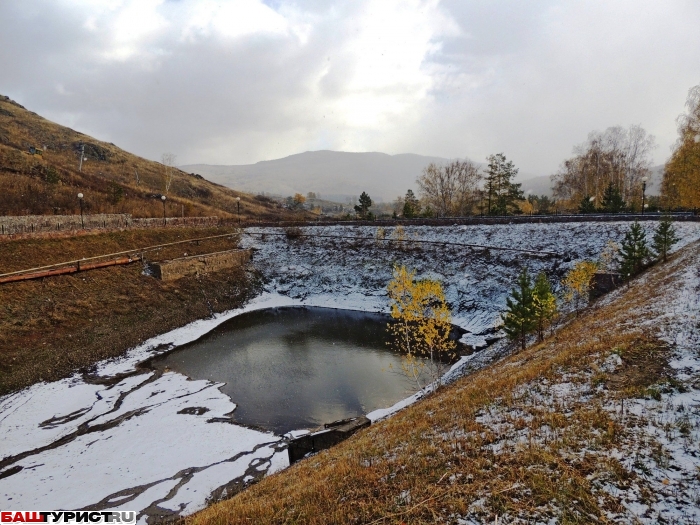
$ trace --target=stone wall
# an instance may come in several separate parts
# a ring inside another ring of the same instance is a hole
[[[172,217],[166,218],[166,222],[167,226],[182,226],[205,227],[211,227],[218,226],[220,222],[219,218],[215,216],[209,217]],[[164,223],[163,218],[137,218],[130,220],[129,227],[142,228],[154,228],[163,227]]]
[[[207,273],[244,265],[251,259],[251,250],[234,249],[225,251],[186,257],[151,264],[155,277],[166,281],[178,279],[188,275]]]
[[[0,216],[0,235],[20,235],[85,230],[137,228],[156,228],[163,227],[165,221],[161,218],[132,218],[131,214],[84,214],[82,220],[80,215],[38,215],[16,216]],[[165,220],[166,226],[186,226],[203,227],[218,226],[220,221],[218,217],[170,217]]]
[[[85,229],[106,228],[126,228],[132,219],[130,214],[85,214],[81,223],[81,215],[38,215],[16,216],[0,216],[0,234],[7,235],[73,230]]]

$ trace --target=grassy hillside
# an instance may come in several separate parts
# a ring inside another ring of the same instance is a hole
[[[255,278],[241,269],[227,270],[202,276],[189,276],[176,281],[164,282],[143,274],[143,264],[135,263],[130,265],[96,270],[46,279],[11,283],[0,286],[0,395],[40,380],[57,380],[103,359],[116,356],[145,340],[211,314],[240,306],[255,293]],[[230,233],[230,237],[181,244],[147,252],[146,257],[153,261],[234,248],[238,243],[238,231],[233,228],[197,229],[174,228],[157,230],[133,230],[61,239],[28,239],[3,242],[0,273],[36,266],[136,248]]]
[[[543,342],[460,380],[408,409],[355,435],[351,439],[264,480],[232,498],[187,519],[190,525],[261,523],[493,523],[497,516],[500,523],[695,523],[700,505],[700,464],[697,459],[700,415],[692,396],[700,386],[700,362],[694,357],[700,337],[698,290],[700,283],[700,242],[689,245],[666,264],[655,267],[633,283],[597,303]],[[685,367],[675,374],[670,365],[673,358]]]
[[[66,127],[50,122],[6,97],[0,95],[0,215],[51,214],[71,214],[79,212],[78,192],[83,192],[85,209],[89,213],[131,213],[136,217],[159,217],[164,213],[160,195],[165,194],[168,215],[236,217],[238,209],[236,198],[240,197],[241,212],[244,219],[274,220],[283,217],[291,218],[288,212],[271,200],[232,190],[208,181],[199,176],[171,168],[169,172],[164,165],[131,154],[110,143],[105,143]],[[79,172],[80,150],[84,146],[85,161]],[[30,148],[41,148],[42,154],[30,154]],[[166,183],[170,174],[172,179],[167,190]]]

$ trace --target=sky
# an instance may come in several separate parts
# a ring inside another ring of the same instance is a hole
[[[177,163],[247,164],[311,150],[376,151],[392,154],[409,153],[484,161],[489,154],[502,152],[523,171],[537,175],[550,175],[593,130],[638,124],[656,137],[653,164],[664,163],[677,136],[676,118],[683,110],[689,88],[700,83],[700,3],[696,0],[443,0],[304,0],[287,2],[280,0],[9,0],[0,3],[0,92],[43,116],[155,161],[165,152],[177,154]]]

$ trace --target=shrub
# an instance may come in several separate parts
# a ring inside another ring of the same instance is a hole
[[[289,226],[291,227],[286,227],[284,231],[287,238],[287,239],[292,240],[297,240],[303,238],[303,234],[302,229],[296,226]]]

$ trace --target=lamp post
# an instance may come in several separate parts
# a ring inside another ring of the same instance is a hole
[[[163,216],[164,226],[166,226],[166,204],[165,206],[166,200],[166,196],[162,194],[161,198],[163,205]]]
[[[642,204],[641,213],[644,214],[645,204],[645,196],[646,184],[648,180],[648,176],[647,178],[646,176],[642,178],[643,187],[642,185]]]
[[[83,197],[84,197],[83,193],[78,193],[77,196],[79,200],[80,205],[81,221],[81,229],[84,229],[83,209]]]
[[[239,227],[241,223],[240,210],[240,197],[236,197],[237,207],[238,219]]]

